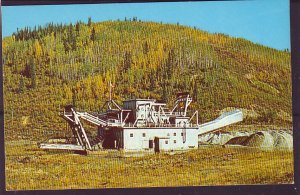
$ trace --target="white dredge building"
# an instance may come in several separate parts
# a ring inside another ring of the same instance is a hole
[[[62,116],[67,122],[72,129],[73,138],[71,143],[57,144],[53,144],[46,143],[40,144],[40,148],[47,149],[62,149],[79,151],[92,150],[98,147],[105,149],[121,149],[125,151],[135,151],[152,150],[156,152],[165,151],[194,149],[198,148],[198,136],[204,134],[214,131],[220,128],[243,120],[243,116],[241,110],[236,110],[224,113],[216,119],[207,123],[201,124],[198,123],[198,110],[188,116],[188,108],[192,100],[188,93],[179,93],[172,109],[168,110],[165,103],[159,103],[152,99],[139,99],[127,100],[123,102],[123,107],[120,107],[115,101],[111,99],[107,101],[103,108],[107,107],[106,111],[102,113],[92,114],[85,112],[78,112],[71,106],[66,106]],[[83,120],[97,127],[98,131],[98,135],[96,139],[89,138],[82,124]]]

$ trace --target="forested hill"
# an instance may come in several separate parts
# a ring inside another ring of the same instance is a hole
[[[212,34],[193,28],[183,26],[150,22],[142,22],[134,18],[130,20],[120,21],[92,22],[90,19],[88,23],[79,22],[67,25],[51,24],[31,29],[27,28],[19,30],[9,37],[4,38],[3,45],[4,76],[5,126],[6,132],[39,129],[63,129],[63,120],[57,115],[64,105],[74,103],[79,110],[97,111],[108,97],[109,90],[108,85],[110,80],[113,84],[114,99],[119,102],[128,98],[155,98],[173,104],[175,93],[182,91],[188,91],[194,98],[192,109],[200,110],[200,118],[201,122],[210,120],[218,115],[221,110],[231,107],[242,108],[246,116],[245,124],[291,124],[291,78],[290,53],[286,51],[280,51],[253,43],[244,39],[230,37],[223,34]]]

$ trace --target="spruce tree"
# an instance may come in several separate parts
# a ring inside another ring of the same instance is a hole
[[[72,88],[72,103],[73,107],[76,107],[76,92],[75,88]]]
[[[75,28],[76,32],[76,36],[79,36],[80,30],[80,24],[81,23],[77,22]]]
[[[92,23],[92,20],[90,16],[88,19],[88,26],[90,27]]]
[[[174,49],[171,49],[171,50],[168,55],[168,58],[166,63],[167,71],[167,78],[170,79],[171,79],[173,72],[174,67],[176,67],[175,53]]]
[[[72,50],[75,51],[76,49],[76,38],[73,32],[73,26],[71,23],[69,27],[68,37],[68,41],[70,45]]]
[[[93,41],[94,43],[95,39],[96,35],[95,36],[95,31],[94,26],[92,29],[90,38],[92,42]]]
[[[37,84],[36,83],[36,66],[34,62],[32,61],[34,60],[31,60],[30,65],[30,71],[31,85],[32,88],[35,89]]]
[[[149,46],[147,42],[146,40],[143,46],[143,53],[146,55],[149,51]]]
[[[197,102],[198,96],[198,86],[197,81],[194,81],[193,95],[193,98],[195,102]]]
[[[23,76],[21,76],[19,84],[19,87],[18,92],[20,93],[24,92],[25,88],[24,80]]]
[[[126,70],[130,69],[132,62],[132,56],[131,52],[126,51],[125,54],[124,59],[124,63],[123,61],[124,66],[123,67],[124,71],[128,71]]]

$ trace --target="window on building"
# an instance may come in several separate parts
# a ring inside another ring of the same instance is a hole
[[[176,140],[174,140],[174,143],[176,143]]]
[[[168,144],[168,140],[167,141],[166,139],[165,144]]]
[[[167,136],[170,136],[170,133],[167,133]]]
[[[183,133],[181,133],[181,136],[183,136]]]
[[[143,133],[142,136],[145,137],[146,137],[146,133]]]
[[[176,133],[172,134],[175,136],[176,136]]]
[[[130,137],[133,137],[133,133],[130,133]]]

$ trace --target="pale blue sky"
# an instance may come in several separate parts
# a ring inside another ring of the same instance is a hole
[[[281,49],[290,48],[290,33],[289,10],[289,0],[253,0],[247,1],[187,2],[155,3],[135,3],[88,5],[70,5],[24,6],[20,6],[2,7],[3,31],[3,37],[8,36],[15,32],[18,27],[20,29],[26,26],[32,27],[36,25],[44,25],[50,22],[59,23],[67,23],[74,22],[81,20],[86,22],[88,17],[92,17],[93,22],[99,21],[112,20],[136,17],[145,21],[153,21],[167,23],[178,23],[188,26],[195,26],[200,29],[210,32],[221,32],[236,37],[242,37],[254,42],[259,43],[274,48]]]

